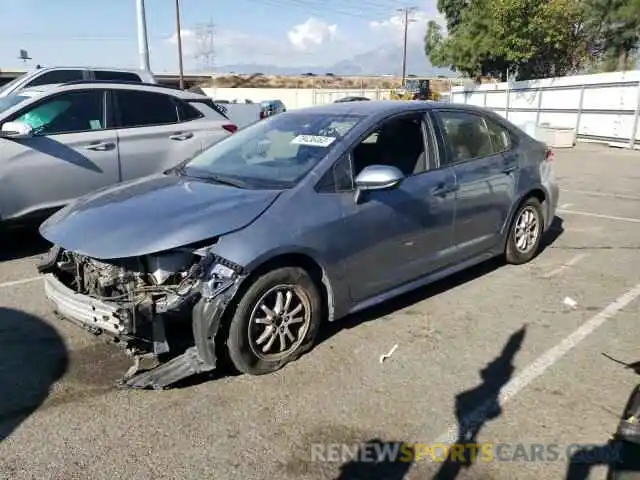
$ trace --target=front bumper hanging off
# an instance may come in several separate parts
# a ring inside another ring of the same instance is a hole
[[[179,381],[194,375],[209,372],[215,369],[217,361],[215,341],[222,317],[228,304],[232,300],[245,276],[238,273],[216,284],[214,288],[204,288],[199,299],[191,311],[192,331],[195,344],[176,357],[147,370],[140,370],[140,360],[147,355],[135,355],[134,366],[118,381],[117,386],[121,388],[154,389],[165,389]],[[44,275],[45,294],[53,304],[57,314],[63,318],[95,334],[106,332],[120,338],[129,338],[135,327],[131,326],[129,311],[132,306],[103,301],[75,292],[64,284],[52,273],[47,273],[57,257],[58,253],[55,248],[42,260],[38,268]],[[157,327],[164,334],[163,317],[154,318],[154,334]],[[158,339],[154,338],[155,347]]]
[[[193,310],[192,317],[193,334],[195,342],[195,346],[190,347],[182,354],[167,362],[147,371],[122,379],[120,386],[124,387],[142,389],[163,389],[193,375],[210,372],[215,369],[217,361],[215,349],[215,340],[222,316],[229,302],[233,297],[240,283],[229,284],[225,291],[221,292],[212,299],[201,299]]]

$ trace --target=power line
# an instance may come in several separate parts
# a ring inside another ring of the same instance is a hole
[[[397,10],[403,14],[403,50],[402,73],[402,85],[404,88],[406,81],[406,68],[407,46],[408,24],[417,21],[409,16],[416,11],[418,7],[406,7]]]

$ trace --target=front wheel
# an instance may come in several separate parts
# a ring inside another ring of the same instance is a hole
[[[529,262],[535,255],[539,247],[543,231],[543,218],[541,205],[538,199],[531,197],[526,200],[519,208],[514,217],[507,240],[505,252],[506,262],[517,265]]]
[[[230,322],[227,343],[227,348],[231,362],[238,371],[253,375],[260,375],[274,372],[297,358],[312,347],[320,324],[322,313],[322,304],[319,289],[305,270],[294,267],[283,267],[268,272],[257,279],[247,290],[241,298]]]

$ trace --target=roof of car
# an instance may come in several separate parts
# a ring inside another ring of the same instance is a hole
[[[371,100],[373,101],[353,102],[339,102],[297,109],[293,112],[305,113],[334,114],[348,114],[365,115],[401,113],[407,111],[428,109],[438,106],[445,106],[448,108],[464,108],[473,109],[468,105],[453,104],[429,101],[411,100]]]
[[[202,94],[178,89],[157,84],[153,84],[138,82],[99,81],[94,80],[84,80],[80,81],[74,81],[61,84],[56,84],[44,85],[23,90],[30,92],[34,92],[34,95],[40,93],[48,93],[54,90],[68,90],[100,88],[118,89],[157,92],[169,94],[184,100],[200,100],[204,98],[210,98]]]

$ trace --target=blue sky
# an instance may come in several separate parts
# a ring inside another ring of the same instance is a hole
[[[408,4],[396,0],[234,0],[181,0],[181,9],[185,70],[194,71],[204,68],[195,55],[208,45],[203,26],[213,21],[213,66],[243,63],[262,63],[285,65],[326,65],[389,43],[401,43],[402,35],[397,9],[406,5],[419,8],[414,15],[416,21],[410,25],[409,41],[421,41],[427,19],[441,20],[435,8],[435,0],[427,0]],[[0,68],[31,66],[37,63],[44,65],[106,65],[134,67],[138,65],[138,56],[135,0],[3,0],[0,17]],[[152,70],[157,71],[177,71],[177,51],[175,40],[174,0],[145,0]],[[20,49],[26,49],[34,60],[25,64],[17,58]]]

